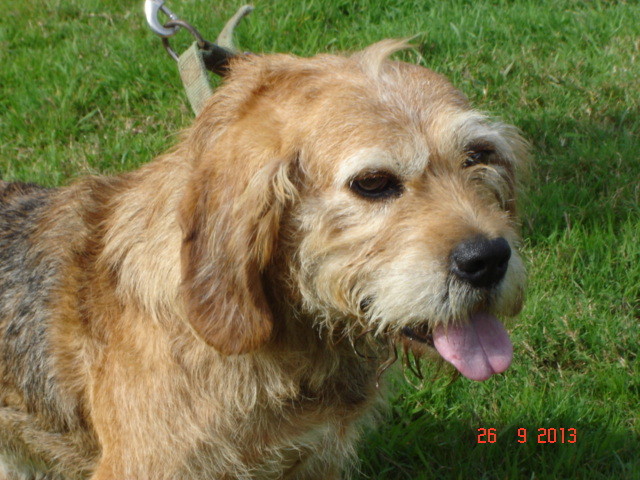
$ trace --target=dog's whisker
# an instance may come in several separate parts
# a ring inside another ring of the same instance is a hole
[[[449,382],[447,383],[447,387],[451,386],[454,383],[461,377],[461,373],[460,372],[456,370],[451,376],[451,378]]]
[[[414,355],[407,351],[405,351],[405,360],[404,365],[414,376],[420,380],[424,380],[423,373],[422,375],[419,359]]]
[[[396,345],[394,340],[392,336],[388,336],[387,341],[388,353],[390,354],[387,359],[379,366],[376,377],[376,388],[379,389],[381,376],[386,370],[398,360],[398,355]]]
[[[411,385],[414,389],[419,390],[421,387],[421,383],[415,382],[415,378],[410,378],[407,374],[407,369],[403,369],[403,377],[407,383]]]
[[[366,355],[362,353],[358,350],[358,345],[361,340],[367,335],[374,332],[376,329],[368,329],[360,334],[353,340],[352,345],[354,352],[360,357],[367,360],[374,360],[378,357]]]
[[[424,376],[422,372],[422,368],[421,365],[422,363],[420,358],[414,356],[414,361],[416,369],[416,371],[420,380],[424,380]]]

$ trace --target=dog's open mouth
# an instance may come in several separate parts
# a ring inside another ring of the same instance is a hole
[[[486,380],[494,374],[501,373],[509,367],[513,354],[513,347],[507,332],[502,324],[494,315],[485,312],[481,312],[472,315],[465,324],[454,324],[446,326],[438,325],[431,329],[427,326],[410,328],[405,326],[401,332],[411,349],[418,352],[426,347],[434,347],[443,358],[450,363],[464,376],[470,379],[480,381]]]
[[[406,327],[402,328],[401,333],[411,341],[416,342],[420,344],[424,344],[425,346],[434,347],[433,335],[430,327],[426,326],[420,327],[413,327],[415,328]]]

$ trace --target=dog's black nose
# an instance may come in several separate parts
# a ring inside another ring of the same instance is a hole
[[[481,235],[460,242],[453,250],[451,256],[451,270],[459,278],[475,287],[489,288],[497,284],[505,275],[511,254],[511,249],[507,240],[501,237],[493,239],[489,239]]]

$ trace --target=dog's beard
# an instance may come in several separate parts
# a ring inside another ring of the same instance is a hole
[[[474,288],[446,274],[434,274],[438,269],[403,262],[396,270],[404,269],[404,276],[392,269],[368,282],[357,283],[349,291],[350,312],[340,312],[337,305],[316,316],[319,327],[335,334],[335,338],[349,338],[360,357],[377,358],[383,371],[398,359],[397,350],[404,351],[405,363],[408,356],[414,359],[440,357],[454,366],[461,375],[473,380],[482,381],[504,371],[510,366],[513,354],[513,347],[506,330],[495,315],[513,316],[517,311],[516,305],[521,304],[521,283],[519,276],[512,282],[508,275],[501,284],[491,289]],[[403,280],[408,277],[416,278],[415,282],[410,284]],[[322,302],[309,302],[308,306],[315,305]]]
[[[417,294],[410,298],[391,284],[391,288],[382,295],[371,292],[361,307],[371,324],[378,325],[377,334],[383,333],[392,335],[415,357],[438,355],[451,364],[465,377],[477,381],[483,381],[495,374],[502,373],[510,366],[513,355],[513,347],[508,334],[497,315],[516,313],[516,306],[520,304],[521,295],[515,295],[520,290],[506,288],[510,283],[504,282],[492,289],[475,289],[450,277],[439,283],[445,283],[447,287],[439,291],[432,286],[439,285],[437,281],[425,282],[424,288],[416,288]]]
[[[466,319],[451,321],[445,324],[425,321],[413,322],[398,329],[386,328],[384,334],[393,337],[403,346],[406,357],[410,351],[414,358],[419,358],[429,353],[437,353],[445,360],[451,364],[464,376],[472,380],[483,381],[495,374],[502,373],[510,366],[513,355],[513,346],[506,330],[498,318],[487,309],[480,309],[468,315]]]

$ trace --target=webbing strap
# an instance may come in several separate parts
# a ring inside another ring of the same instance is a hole
[[[226,24],[215,43],[207,42],[193,25],[179,18],[164,6],[164,0],[145,0],[145,11],[149,25],[153,31],[162,37],[162,43],[167,51],[177,62],[180,75],[190,104],[196,116],[202,111],[207,100],[213,93],[208,77],[207,70],[224,77],[228,73],[229,63],[232,58],[239,54],[233,43],[233,32],[241,20],[253,10],[253,6],[247,5],[242,6]],[[182,28],[187,29],[197,40],[179,56],[170,45],[169,38]],[[156,17],[160,11],[168,15],[171,19],[163,27]]]
[[[198,42],[196,41],[178,57],[178,69],[190,104],[196,116],[201,112],[207,100],[213,92],[209,82],[207,71],[202,56],[202,51],[198,46]]]

